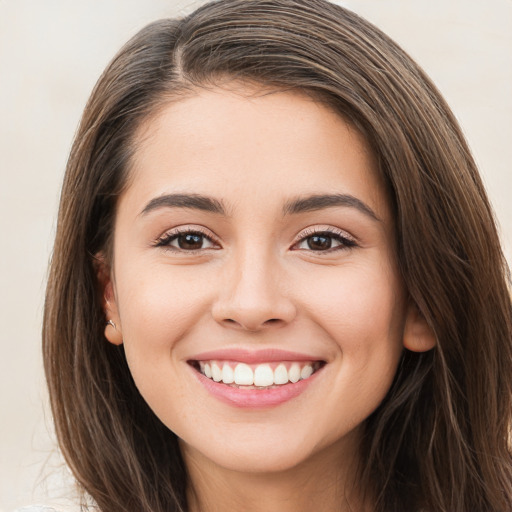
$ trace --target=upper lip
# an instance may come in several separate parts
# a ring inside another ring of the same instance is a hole
[[[238,348],[232,349],[221,349],[204,352],[188,357],[189,361],[207,361],[214,360],[235,361],[250,364],[255,364],[268,362],[287,361],[322,361],[323,359],[314,355],[295,352],[272,348],[253,350]]]

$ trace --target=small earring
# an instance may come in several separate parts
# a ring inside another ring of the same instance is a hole
[[[116,331],[116,326],[114,322],[112,320],[108,320],[107,323],[107,325],[111,325]]]

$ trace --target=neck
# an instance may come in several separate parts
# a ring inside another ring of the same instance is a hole
[[[189,506],[189,512],[223,512],[227,510],[243,510],[247,512],[309,512],[313,510],[335,512],[364,512],[371,509],[364,503],[357,486],[357,458],[353,449],[351,454],[339,446],[331,446],[309,458],[298,466],[278,471],[262,472],[237,471],[218,466],[190,447],[181,445],[189,473],[190,483],[187,495]]]

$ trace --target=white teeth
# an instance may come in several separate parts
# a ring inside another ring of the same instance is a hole
[[[213,361],[205,362],[200,360],[199,365],[199,369],[206,377],[218,382],[241,386],[253,386],[263,388],[288,384],[289,382],[295,383],[302,379],[307,379],[320,367],[320,363],[303,363],[293,362],[287,369],[287,364],[283,363],[279,363],[273,371],[270,364],[249,365],[244,363],[239,363],[233,368],[234,363]]]
[[[266,364],[258,365],[255,370],[254,375],[254,386],[270,386],[274,384],[274,374],[270,366]]]
[[[243,363],[239,363],[235,368],[234,375],[234,380],[236,384],[241,385],[254,385],[254,375],[252,369],[247,365]]]
[[[302,379],[306,379],[312,375],[313,373],[313,369],[311,365],[305,365],[302,369],[300,374],[301,378]]]
[[[285,365],[281,363],[281,364],[278,365],[274,371],[274,384],[279,385],[285,384],[289,382],[288,376],[288,372]]]
[[[293,363],[290,368],[288,374],[289,372],[289,380],[293,383],[297,383],[300,379],[300,375],[301,371],[300,367],[298,363]]]
[[[211,365],[211,369],[212,377],[215,382],[220,382],[222,379],[222,372],[218,365],[216,363],[212,363]]]
[[[226,363],[223,365],[222,374],[222,379],[223,383],[228,384],[229,384],[233,383],[235,379],[234,376],[234,372],[232,368]]]

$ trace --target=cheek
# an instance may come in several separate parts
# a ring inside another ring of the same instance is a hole
[[[340,364],[333,388],[343,390],[342,396],[337,396],[333,407],[337,407],[339,403],[343,403],[346,409],[360,412],[354,414],[354,421],[361,421],[376,408],[386,394],[393,380],[403,349],[403,333],[406,309],[402,286],[390,266],[385,265],[363,266],[351,265],[339,270],[337,278],[317,275],[308,287],[309,303],[305,306],[314,320],[335,343]]]
[[[183,364],[182,351],[187,334],[193,330],[208,311],[208,303],[207,290],[200,280],[192,278],[191,268],[161,265],[138,267],[124,267],[120,261],[115,275],[119,284],[117,288],[119,309],[126,359],[135,383],[139,391],[153,411],[168,425],[180,425],[185,419],[187,397],[191,396],[185,380],[178,377],[181,373]]]
[[[402,286],[389,265],[353,265],[333,270],[331,274],[322,268],[303,285],[304,309],[327,331],[331,338],[337,341],[342,351],[356,350],[370,353],[401,342],[405,317],[405,304]]]
[[[196,325],[208,309],[209,300],[207,291],[202,280],[193,275],[192,267],[172,267],[168,265],[149,266],[124,272],[121,264],[117,282],[122,283],[118,288],[119,309],[126,354],[132,364],[135,358],[141,358],[145,361],[157,360],[163,363],[162,355],[166,353],[168,361],[169,354],[186,334]]]

